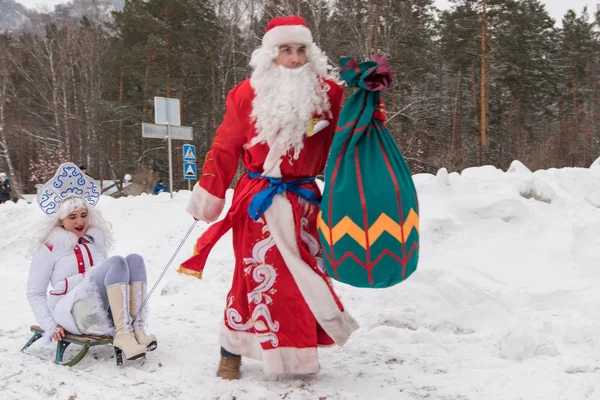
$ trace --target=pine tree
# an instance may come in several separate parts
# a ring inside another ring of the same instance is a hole
[[[495,50],[495,85],[497,89],[493,91],[494,124],[497,132],[497,139],[505,150],[498,155],[499,159],[524,159],[533,143],[539,143],[547,138],[552,126],[546,122],[551,121],[554,115],[559,82],[561,73],[557,65],[558,35],[554,22],[539,0],[524,0],[522,1],[507,1],[501,11],[494,32]]]
[[[563,146],[563,154],[567,153],[568,157],[562,161],[573,166],[577,165],[577,155],[581,150],[582,121],[586,119],[585,103],[593,101],[589,96],[589,92],[584,86],[591,62],[591,55],[594,46],[592,24],[588,23],[589,15],[585,7],[583,13],[579,16],[572,10],[568,11],[562,20],[561,61],[564,73],[561,92],[564,94],[560,100],[563,113],[561,118],[565,119],[565,130],[561,131],[561,142]],[[564,152],[564,148],[568,149],[568,153]]]

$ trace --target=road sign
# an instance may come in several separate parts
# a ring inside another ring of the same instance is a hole
[[[171,139],[186,140],[193,140],[193,134],[192,127],[186,126],[174,126],[172,125],[167,128],[167,125],[162,125],[146,123],[142,123],[142,136],[148,138],[167,138],[167,134],[169,134]]]
[[[180,114],[180,104],[179,99],[166,98],[162,97],[154,97],[155,123],[160,124],[181,125]]]
[[[183,166],[184,174],[184,178],[187,179],[197,179],[197,175],[196,164],[194,163],[189,163],[185,162]]]
[[[188,144],[184,144],[182,154],[183,152],[183,161],[186,162],[195,162],[196,160],[196,150],[195,145]]]
[[[192,127],[181,126],[180,109],[180,103],[178,99],[174,99],[161,97],[154,97],[155,124],[142,123],[142,136],[148,138],[166,138],[168,143],[169,175],[169,185],[171,198],[173,198],[173,178],[172,155],[172,139],[189,140],[193,140]],[[193,169],[195,179],[195,163]]]

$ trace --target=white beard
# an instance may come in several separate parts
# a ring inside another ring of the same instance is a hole
[[[254,121],[257,135],[250,143],[252,145],[265,142],[271,147],[278,147],[282,155],[293,152],[293,159],[297,159],[303,147],[304,136],[308,129],[314,115],[329,114],[330,106],[327,92],[329,88],[313,69],[310,62],[299,68],[291,69],[274,63],[267,68],[255,70],[251,78],[251,84],[255,93],[251,117]]]

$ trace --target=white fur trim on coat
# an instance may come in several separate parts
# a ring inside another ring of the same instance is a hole
[[[78,237],[76,234],[58,226],[50,232],[46,238],[45,243],[52,246],[52,251],[64,252],[65,251],[71,251],[78,243]]]
[[[283,347],[266,350],[262,348],[255,333],[229,330],[225,325],[221,326],[220,343],[223,348],[232,353],[252,358],[263,361],[265,375],[282,374],[307,374],[316,373],[320,370],[318,359],[318,349],[315,347],[303,348]]]
[[[303,297],[317,321],[329,336],[340,346],[345,344],[353,332],[360,326],[348,312],[340,310],[326,282],[308,265],[301,258],[297,242],[293,211],[290,203],[285,195],[275,195],[272,204],[264,214],[271,234]]]
[[[290,44],[295,43],[309,45],[313,43],[313,40],[311,32],[307,27],[300,25],[286,25],[273,28],[264,34],[262,42],[262,46],[266,48],[273,47],[277,47],[283,44]]]
[[[281,145],[277,142],[273,143],[268,143],[269,147],[269,151],[265,160],[263,164],[263,171],[262,175],[267,177],[280,178],[282,177],[281,169],[282,157],[286,152],[281,149]]]
[[[209,223],[214,222],[220,215],[223,210],[225,203],[225,199],[218,198],[207,191],[198,184],[196,184],[189,200],[186,211],[195,218],[201,221]]]
[[[57,226],[49,233],[44,242],[48,245],[52,246],[52,252],[57,251],[57,253],[62,253],[66,251],[70,252],[78,244],[79,238],[76,234],[61,227]],[[104,243],[104,235],[101,230],[95,227],[89,227],[84,236],[98,246],[106,259],[107,253]]]

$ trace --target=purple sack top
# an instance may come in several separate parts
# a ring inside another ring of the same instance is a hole
[[[379,91],[388,89],[392,79],[391,70],[390,66],[386,57],[382,55],[378,54],[371,60],[378,64],[377,65],[374,71],[368,76],[364,78],[365,83],[371,91]]]
[[[388,89],[392,80],[391,69],[387,59],[384,55],[377,54],[369,61],[357,64],[355,60],[349,57],[341,59],[343,67],[340,72],[341,76],[350,86],[361,87],[370,91],[380,91]]]

